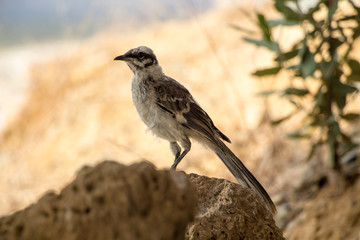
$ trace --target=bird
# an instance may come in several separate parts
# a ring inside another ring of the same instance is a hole
[[[152,49],[145,46],[140,46],[129,50],[124,54],[113,58],[117,61],[125,61],[133,73],[131,88],[133,103],[139,115],[142,120],[152,133],[158,137],[169,141],[170,148],[175,157],[174,161],[170,169],[175,170],[177,166],[180,162],[191,149],[191,143],[190,139],[197,141],[213,151],[222,161],[236,179],[240,185],[250,188],[262,198],[266,206],[273,214],[276,213],[276,208],[269,195],[264,188],[242,162],[227,146],[224,142],[231,143],[230,139],[217,128],[210,117],[197,102],[187,88],[174,79],[164,74],[159,62]]]

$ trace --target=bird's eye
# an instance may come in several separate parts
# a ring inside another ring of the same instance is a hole
[[[146,56],[145,55],[143,52],[139,52],[138,55],[139,58],[142,59]]]

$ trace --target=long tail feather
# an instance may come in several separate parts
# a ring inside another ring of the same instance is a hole
[[[245,185],[255,191],[264,201],[267,207],[272,213],[276,213],[276,208],[270,197],[266,191],[249,170],[245,166],[239,158],[237,158],[235,154],[220,140],[217,142],[218,148],[214,150],[217,155],[223,162],[230,171],[241,185]]]

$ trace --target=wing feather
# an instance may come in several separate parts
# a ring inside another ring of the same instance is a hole
[[[186,88],[175,80],[169,77],[166,78],[166,79],[155,84],[155,90],[158,94],[157,105],[164,110],[170,114],[179,121],[179,123],[190,129],[194,130],[208,138],[209,140],[213,140],[214,138],[219,137],[226,141],[230,142],[229,138],[224,135],[221,131],[216,128],[213,122],[207,113],[199,106],[190,93]]]

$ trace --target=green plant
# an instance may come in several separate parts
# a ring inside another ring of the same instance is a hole
[[[289,71],[295,79],[301,79],[304,83],[302,88],[296,88],[291,85],[284,89],[264,92],[263,95],[279,94],[295,106],[295,111],[283,118],[272,122],[278,124],[288,119],[293,115],[302,111],[306,112],[302,128],[288,134],[291,138],[307,138],[312,139],[314,143],[308,156],[309,160],[317,148],[326,143],[329,150],[329,158],[331,166],[336,170],[341,171],[340,157],[358,146],[349,135],[344,133],[342,124],[347,121],[353,121],[359,118],[359,112],[346,112],[344,107],[348,104],[349,96],[357,92],[356,84],[360,83],[360,63],[350,55],[355,42],[360,38],[360,8],[351,0],[322,0],[314,2],[314,6],[306,8],[300,6],[300,0],[273,0],[274,8],[279,12],[281,17],[277,19],[267,19],[263,14],[258,13],[255,21],[258,31],[254,32],[242,26],[233,25],[234,28],[247,34],[247,37],[242,37],[245,41],[267,49],[275,54],[274,67],[256,70],[253,75],[260,77],[274,75],[282,71]],[[300,40],[296,41],[289,49],[284,50],[274,36],[274,29],[280,27],[284,30],[292,26],[298,26],[302,33]],[[305,97],[311,100],[312,109],[304,108],[301,103]],[[311,81],[316,83],[317,89],[310,91],[307,84]],[[262,36],[261,39],[253,38],[260,32]]]

